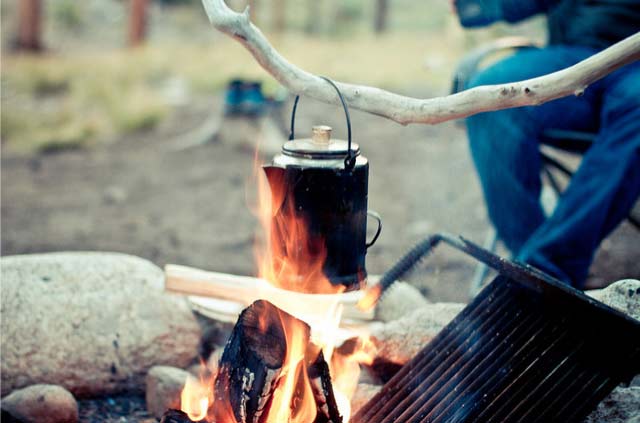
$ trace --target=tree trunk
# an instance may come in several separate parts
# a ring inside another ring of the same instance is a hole
[[[286,0],[274,0],[272,8],[273,15],[274,30],[280,33],[285,31],[286,27]]]
[[[257,24],[257,4],[256,0],[247,0],[247,4],[249,7],[250,19],[252,23]]]
[[[23,50],[37,51],[42,49],[41,38],[42,8],[42,4],[41,0],[19,0],[20,4],[19,9],[19,22],[17,48]]]
[[[374,25],[374,32],[378,34],[384,32],[387,26],[388,12],[388,0],[376,0],[375,12]]]
[[[307,20],[305,26],[305,32],[309,34],[315,34],[320,32],[321,23],[322,21],[321,16],[321,12],[322,0],[309,0],[307,10]]]
[[[149,0],[130,0],[129,36],[129,46],[137,46],[143,43],[146,37],[148,9]]]

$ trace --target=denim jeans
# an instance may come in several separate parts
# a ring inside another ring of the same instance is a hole
[[[620,69],[588,87],[581,97],[571,96],[540,105],[479,114],[466,119],[472,156],[481,182],[490,218],[498,234],[517,260],[528,263],[578,288],[582,288],[595,253],[600,243],[629,213],[640,193],[640,61]],[[596,137],[551,215],[546,217],[540,202],[541,186],[541,160],[539,149],[543,131],[551,129],[598,132]],[[552,46],[537,50],[524,50],[484,70],[471,82],[471,86],[512,82],[539,76],[571,66],[597,52],[589,48],[570,46]],[[640,241],[636,252],[640,256]]]

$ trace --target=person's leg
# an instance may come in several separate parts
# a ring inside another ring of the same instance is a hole
[[[483,113],[467,118],[467,125],[471,151],[484,193],[489,216],[497,230],[499,237],[515,255],[545,219],[539,198],[541,189],[539,144],[542,132],[547,128],[582,130],[596,130],[597,115],[593,106],[595,98],[588,89],[584,96],[560,99],[538,106]],[[471,86],[496,84],[519,81],[549,73],[565,68],[593,54],[593,49],[557,46],[536,50],[524,50],[490,67],[481,73],[472,81]]]
[[[566,280],[570,280],[575,287],[582,287],[595,252],[601,242],[629,213],[640,193],[640,62],[627,66],[604,78],[597,89],[602,91],[601,95],[602,107],[600,117],[601,129],[593,145],[584,156],[580,166],[560,200],[552,216],[533,234],[520,253],[518,258]]]

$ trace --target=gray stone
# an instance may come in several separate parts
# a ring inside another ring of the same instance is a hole
[[[30,386],[26,388],[14,391],[9,395],[3,398],[1,406],[3,411],[7,412],[17,420],[27,423],[73,423],[78,421],[78,406],[72,394],[63,388],[55,385],[38,384]]]
[[[371,334],[373,342],[377,349],[375,358],[399,364],[403,364],[408,361],[431,341],[443,327],[447,325],[465,306],[465,304],[455,303],[431,303],[397,320],[373,328]]]
[[[180,397],[183,388],[187,379],[191,375],[186,371],[178,368],[166,366],[153,366],[150,370],[146,378],[146,399],[147,411],[153,416],[160,419],[167,409],[180,409],[181,402]]]
[[[375,385],[363,383],[359,383],[357,387],[351,400],[351,416],[355,415],[360,409],[364,405],[375,395],[379,392],[382,387],[381,385]]]
[[[161,364],[186,367],[196,355],[199,336],[199,327],[185,299],[163,291],[164,278],[162,270],[144,259],[123,254],[109,253],[78,252],[74,253],[57,253],[3,257],[0,261],[2,273],[2,288],[1,309],[2,395],[16,389],[38,383],[50,383],[63,386],[77,396],[103,395],[128,390],[143,391],[144,379],[150,366]]]
[[[605,288],[586,292],[589,296],[606,304],[613,308],[617,309],[635,319],[640,321],[640,280],[626,279],[614,283]]]
[[[640,422],[640,387],[618,387],[606,398],[598,405],[597,409],[584,420],[584,423],[636,423]]]
[[[378,320],[388,322],[399,319],[405,315],[428,305],[429,301],[424,297],[418,289],[405,282],[395,282],[383,295],[376,306],[375,315]]]
[[[126,190],[122,187],[118,186],[108,186],[104,191],[103,199],[106,204],[111,204],[116,205],[124,203],[127,199],[127,194]]]

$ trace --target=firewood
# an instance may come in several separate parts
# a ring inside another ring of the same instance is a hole
[[[317,355],[316,359],[307,366],[307,373],[314,395],[317,407],[317,415],[314,423],[342,423],[342,418],[339,412],[332,385],[328,364],[325,359],[321,350]]]
[[[269,284],[266,280],[247,276],[241,276],[207,271],[179,265],[167,264],[165,268],[165,290],[188,295],[203,296],[237,302],[246,306],[259,299],[265,299],[282,308],[286,305],[287,311],[299,318],[304,318],[310,311],[310,307],[316,310],[316,314],[324,315],[326,311],[338,302],[343,306],[343,317],[348,320],[361,321],[371,321],[374,316],[373,310],[365,311],[357,307],[358,301],[364,296],[364,291],[353,291],[340,294],[309,294],[290,291],[281,289]]]
[[[296,327],[298,333],[305,338],[301,341],[309,346],[305,352],[304,361],[318,411],[315,423],[342,423],[332,389],[328,366],[320,350],[309,343],[310,329],[308,325],[264,300],[258,300],[242,312],[233,330],[220,361],[219,372],[215,382],[214,390],[215,396],[213,413],[216,419],[221,421],[231,412],[239,423],[265,423],[271,406],[274,392],[284,378],[283,368],[287,354],[287,335],[284,328]]]
[[[254,303],[242,312],[234,328],[221,358],[219,372],[215,382],[215,401],[214,414],[222,420],[221,413],[226,414],[230,409],[239,423],[262,423],[267,416],[274,390],[277,386],[286,356],[286,337],[282,324],[295,318],[280,310],[268,302],[260,300]]]

